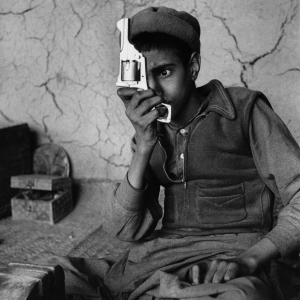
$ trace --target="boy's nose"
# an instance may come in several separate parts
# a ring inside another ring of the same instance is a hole
[[[156,79],[151,76],[148,76],[147,83],[148,81],[148,87],[154,90],[155,90],[158,95],[162,95],[162,92],[160,84],[159,84]]]

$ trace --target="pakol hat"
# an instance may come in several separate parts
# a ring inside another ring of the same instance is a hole
[[[200,26],[198,20],[187,12],[177,10],[161,6],[162,7],[149,7],[139,12],[132,17],[131,18],[131,38],[133,38],[139,34],[146,32],[153,33],[157,32],[162,33],[168,34],[172,36],[176,37],[188,44],[193,51],[200,52]]]

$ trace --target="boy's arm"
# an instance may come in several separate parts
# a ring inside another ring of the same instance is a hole
[[[107,205],[106,210],[106,219],[103,225],[107,232],[121,240],[132,242],[138,241],[150,235],[155,229],[158,222],[162,216],[162,209],[158,201],[160,189],[160,187],[155,180],[148,176],[147,179],[146,188],[139,190],[132,187],[128,180],[128,175],[127,173],[122,182],[115,185],[111,190],[107,192],[108,201],[106,201]]]
[[[146,150],[136,149],[133,153],[132,159],[128,172],[128,180],[133,188],[138,189],[144,189],[146,185],[146,180],[145,176],[147,169],[147,167],[151,157],[152,151]]]
[[[129,169],[125,177],[121,183],[116,185],[108,194],[108,219],[105,225],[105,230],[119,239],[126,241],[137,241],[151,234],[154,230],[159,220],[162,216],[162,209],[158,201],[160,189],[160,187],[147,164],[141,180],[138,177],[136,180],[141,182],[140,188],[137,186],[133,186],[129,179],[129,174],[130,170],[134,171],[134,167]],[[136,152],[136,141],[134,136],[131,144],[131,148],[133,156],[132,160],[133,162]]]
[[[249,134],[250,132],[250,142],[255,163],[258,170],[263,180],[274,193],[283,202],[284,206],[278,217],[277,225],[258,243],[237,257],[237,260],[241,260],[241,263],[248,267],[251,274],[259,267],[277,257],[284,257],[290,253],[298,249],[300,252],[300,150],[299,146],[292,136],[285,124],[275,113],[262,99],[258,99],[253,108],[250,123]]]
[[[205,277],[205,282],[218,282],[227,281],[236,277],[244,276],[253,274],[258,268],[276,257],[284,257],[293,251],[300,250],[300,149],[298,145],[283,122],[274,112],[262,99],[258,99],[253,108],[251,118],[249,131],[250,135],[250,143],[257,168],[262,178],[275,195],[280,198],[285,206],[280,213],[277,224],[262,240],[246,251],[235,258],[230,260],[215,260],[211,262]],[[194,283],[197,283],[197,277],[193,277]],[[199,273],[196,268],[193,274]]]
[[[224,281],[228,281],[238,277],[252,275],[260,267],[271,260],[279,256],[279,252],[277,248],[273,242],[266,238],[264,238],[249,249],[238,256],[232,259],[222,260],[212,260],[209,265],[204,278],[204,283],[219,283]],[[192,275],[192,280],[194,284],[199,284],[200,273],[199,266],[195,265],[197,266],[193,266]]]
[[[157,119],[165,114],[166,107],[156,107],[163,102],[163,98],[157,94],[154,90],[150,89],[144,91],[130,88],[118,88],[118,94],[124,103],[126,110],[126,115],[132,124],[135,130],[135,150],[133,154],[132,161],[128,171],[128,180],[133,187],[137,189],[142,189],[145,185],[145,176],[150,159],[154,148],[158,140],[157,125]]]
[[[165,109],[151,109],[160,103],[164,100],[151,89],[144,91],[137,91],[135,89],[122,88],[118,90],[118,94],[123,101],[126,108],[126,114],[133,126],[136,132],[132,145],[133,154],[132,159],[127,175],[121,184],[119,185],[110,193],[109,210],[110,219],[105,226],[108,231],[123,240],[132,241],[140,240],[153,232],[158,221],[162,215],[162,209],[158,202],[158,198],[160,187],[154,178],[151,173],[148,167],[152,152],[158,140],[156,125],[156,119],[165,114]]]
[[[277,224],[265,237],[273,242],[282,257],[283,257],[296,250],[300,250],[300,154],[300,150],[299,146],[284,123],[263,100],[259,99],[253,108],[252,121],[250,125],[250,133],[253,156],[258,170],[262,178],[275,195],[280,198],[284,206],[279,214]]]

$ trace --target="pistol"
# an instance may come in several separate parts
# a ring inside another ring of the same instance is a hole
[[[146,60],[144,56],[131,44],[129,40],[130,31],[130,20],[127,18],[123,18],[117,22],[117,28],[121,31],[120,54],[120,62],[118,79],[116,85],[120,87],[124,87],[137,88],[141,89],[146,90],[148,89],[146,73]],[[165,123],[169,123],[171,120],[171,106],[167,104],[163,103],[158,106],[162,105],[166,107],[168,111],[166,117],[162,117],[157,119],[157,121]]]

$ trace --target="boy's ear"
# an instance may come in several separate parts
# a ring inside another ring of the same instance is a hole
[[[189,61],[191,74],[192,76],[192,80],[195,81],[196,81],[197,78],[201,67],[201,58],[199,53],[195,52],[193,52],[190,58],[190,63]]]

